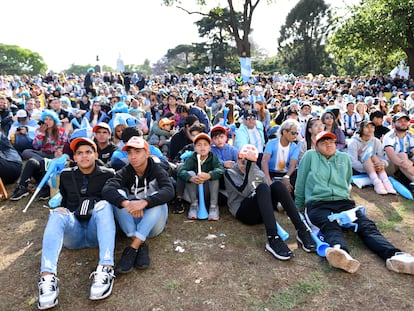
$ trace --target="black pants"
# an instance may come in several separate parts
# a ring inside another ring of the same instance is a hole
[[[274,211],[278,203],[280,202],[297,230],[305,229],[305,225],[301,220],[293,200],[285,185],[280,181],[275,181],[270,186],[265,183],[261,183],[256,189],[256,193],[254,196],[246,198],[241,202],[241,205],[236,214],[236,218],[245,224],[252,225],[264,223],[267,236],[273,236],[277,235],[276,222]]]
[[[0,176],[4,184],[11,184],[15,182],[19,177],[22,169],[22,163],[20,163],[9,161],[5,159],[0,159]]]
[[[45,161],[43,160],[39,161],[36,159],[32,158],[27,161],[27,162],[21,174],[21,175],[19,183],[21,186],[27,187],[28,185],[28,181],[33,177],[38,183],[41,181],[43,177],[46,173],[45,165]]]
[[[337,213],[351,209],[355,207],[355,202],[351,200],[341,200],[339,201],[322,201],[316,202],[307,207],[307,213],[311,222],[320,229],[325,238],[325,241],[332,246],[339,244],[341,248],[349,252],[344,238],[343,229],[336,221],[330,222],[327,217],[332,213]],[[380,257],[385,260],[391,257],[400,250],[393,246],[378,230],[374,222],[369,219],[365,216],[359,216],[355,223],[358,224],[358,228],[357,233],[366,246]]]

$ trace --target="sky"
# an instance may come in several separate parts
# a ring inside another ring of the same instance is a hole
[[[150,63],[155,63],[165,55],[169,49],[181,44],[188,44],[204,41],[198,37],[197,26],[193,23],[202,18],[198,14],[190,15],[175,7],[164,7],[161,0],[73,0],[69,1],[43,0],[15,0],[2,2],[2,30],[0,36],[0,43],[18,46],[40,54],[50,70],[59,71],[69,68],[72,64],[81,65],[97,65],[96,56],[99,55],[99,64],[115,68],[119,57],[123,60],[124,64],[143,64],[145,59],[149,59]],[[254,12],[252,26],[254,30],[251,36],[254,42],[271,56],[276,54],[278,35],[288,13],[299,0],[277,0],[276,3],[268,4],[266,0],[262,0]],[[335,7],[344,7],[344,4],[357,3],[359,0],[324,0]],[[195,0],[182,0],[182,7],[200,10]],[[221,1],[215,0],[207,0],[208,6],[200,9],[206,11]]]

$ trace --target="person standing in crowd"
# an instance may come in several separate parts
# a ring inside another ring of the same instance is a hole
[[[122,230],[131,240],[131,245],[125,248],[120,259],[115,266],[115,273],[128,273],[132,271],[135,266],[138,269],[147,269],[150,265],[149,249],[146,242],[147,238],[155,237],[163,231],[167,221],[168,215],[168,208],[167,203],[174,198],[174,187],[166,171],[150,157],[149,144],[141,137],[133,136],[123,146],[122,151],[127,151],[128,155],[128,164],[115,173],[115,177],[109,179],[103,188],[103,198],[110,202],[113,206],[115,216]]]
[[[404,253],[393,245],[380,233],[375,224],[359,210],[355,211],[355,202],[350,199],[350,185],[352,174],[352,167],[350,158],[348,154],[336,150],[336,136],[332,132],[323,131],[316,136],[315,143],[315,150],[308,150],[299,164],[298,175],[295,187],[295,205],[300,209],[306,208],[306,213],[311,223],[319,228],[329,246],[326,251],[326,259],[331,266],[341,269],[349,273],[354,273],[360,268],[360,263],[349,254],[349,250],[345,240],[341,225],[336,221],[330,221],[328,216],[339,213],[354,210],[356,228],[356,232],[366,246],[384,260],[388,269],[400,273],[414,274],[414,256]]]
[[[96,90],[94,87],[94,76],[93,76],[95,71],[93,68],[89,68],[87,71],[87,73],[84,80],[84,85],[85,91],[88,96],[92,96],[92,98],[96,97]]]
[[[279,201],[287,213],[298,232],[297,239],[304,251],[309,252],[315,251],[316,246],[305,225],[301,220],[291,196],[282,182],[276,181],[270,185],[266,183],[266,177],[256,164],[258,153],[257,149],[252,145],[246,144],[239,150],[237,163],[233,168],[226,170],[224,174],[225,184],[228,196],[227,200],[227,204],[232,215],[241,222],[248,225],[264,224],[268,241],[266,244],[265,249],[275,257],[280,260],[288,260],[295,256],[279,235],[277,231],[276,222],[274,211]]]
[[[70,145],[74,157],[77,167],[64,169],[61,174],[59,189],[62,196],[61,206],[51,211],[43,236],[39,288],[38,308],[42,310],[54,307],[58,304],[59,282],[57,275],[58,258],[63,245],[69,249],[78,249],[99,247],[99,263],[96,269],[90,276],[93,280],[90,290],[89,299],[94,300],[104,299],[111,294],[114,280],[114,272],[115,222],[111,205],[101,199],[102,188],[107,180],[113,176],[113,171],[102,166],[96,165],[97,151],[95,143],[87,138],[75,138]],[[87,206],[86,202],[90,202],[89,216],[80,217],[80,207]]]

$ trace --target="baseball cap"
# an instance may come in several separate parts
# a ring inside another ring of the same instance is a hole
[[[211,128],[210,133],[211,136],[213,136],[213,132],[219,132],[224,134],[228,133],[227,132],[226,128],[220,125],[215,125],[215,126]]]
[[[106,123],[105,122],[101,122],[97,124],[93,127],[92,132],[95,133],[96,133],[98,129],[102,128],[108,130],[109,132],[109,134],[111,134],[111,130],[110,126]]]
[[[193,142],[194,146],[199,140],[203,139],[207,140],[210,144],[211,143],[211,139],[210,136],[205,133],[200,133],[196,135]]]
[[[75,153],[79,146],[84,145],[90,145],[97,153],[97,147],[95,143],[90,139],[85,137],[78,137],[71,141],[70,145],[70,149]]]
[[[166,118],[161,118],[158,122],[159,127],[163,127],[165,125],[170,125],[175,123],[175,121],[165,117]]]
[[[336,137],[334,133],[326,131],[323,131],[318,134],[317,135],[315,139],[315,144],[317,144],[320,140],[325,138],[336,139]]]
[[[243,117],[246,118],[249,116],[257,116],[257,111],[253,109],[247,109],[249,110],[245,110],[243,113]]]
[[[17,111],[16,116],[19,119],[26,119],[27,117],[28,116],[26,111],[22,109],[21,109]]]
[[[142,137],[136,136],[132,136],[128,141],[122,148],[122,151],[127,151],[130,147],[138,149],[143,149],[149,152],[149,146],[147,142]]]
[[[410,119],[408,115],[404,113],[398,113],[393,116],[393,121],[394,123],[399,120],[403,118],[405,118],[409,121]]]

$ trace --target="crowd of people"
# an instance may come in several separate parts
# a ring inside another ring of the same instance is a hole
[[[332,266],[354,274],[361,264],[352,257],[343,235],[343,228],[353,228],[368,247],[385,261],[387,268],[398,273],[414,274],[414,257],[388,242],[363,210],[355,206],[350,194],[352,175],[366,174],[378,195],[398,194],[389,178],[393,177],[414,192],[414,95],[414,81],[380,75],[357,77],[292,76],[279,74],[254,76],[245,83],[238,74],[173,74],[166,71],[162,75],[146,77],[128,73],[100,73],[91,68],[85,75],[50,74],[43,76],[0,76],[0,167],[0,177],[5,184],[17,184],[10,200],[17,201],[28,195],[43,179],[54,160],[66,154],[69,158],[67,166],[60,173],[58,190],[61,200],[51,213],[44,232],[38,307],[45,310],[58,304],[57,263],[62,246],[73,249],[99,247],[99,261],[96,271],[92,272],[91,300],[107,298],[111,293],[115,276],[131,272],[134,268],[147,269],[151,263],[147,239],[162,233],[170,213],[181,214],[186,211],[189,219],[206,219],[219,222],[221,209],[227,207],[235,218],[247,225],[263,224],[267,240],[264,249],[279,260],[288,260],[295,256],[283,239],[275,210],[285,211],[297,231],[296,239],[304,252],[315,252],[318,247],[310,228],[317,227],[327,243],[326,260]],[[116,223],[131,241],[115,265],[114,258]],[[37,195],[38,200],[48,200],[51,195],[50,183],[45,183]],[[349,217],[347,222],[330,220],[340,218],[345,212]],[[201,216],[205,207],[207,216]]]

